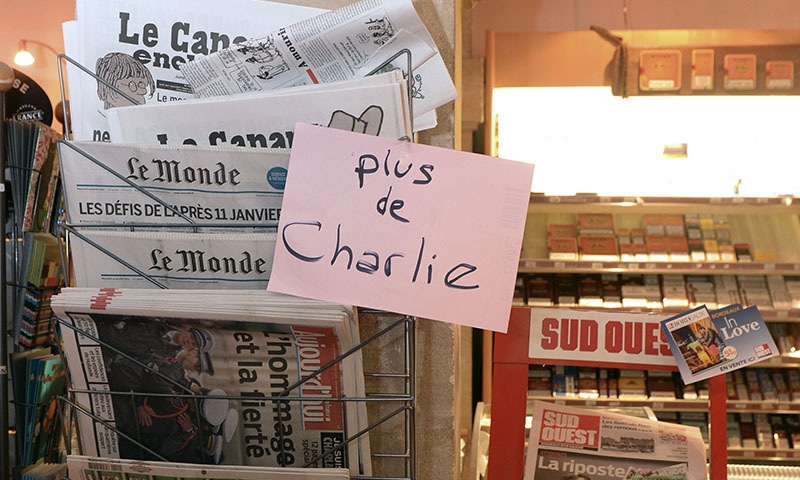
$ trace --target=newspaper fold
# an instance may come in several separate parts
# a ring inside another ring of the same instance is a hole
[[[278,479],[295,480],[338,479],[345,480],[350,478],[348,469],[337,468],[318,468],[312,469],[284,467],[260,467],[205,465],[200,466],[193,464],[114,459],[76,455],[67,455],[68,472],[70,480],[95,480],[99,478],[126,478],[132,480],[159,480],[167,478],[184,478],[214,480],[267,480]]]
[[[376,75],[330,84],[302,86],[289,89],[202,99],[187,100],[182,102],[114,108],[107,112],[112,138],[122,143],[176,145],[185,144],[208,146],[242,146],[264,148],[292,148],[295,123],[302,122],[395,139],[408,139],[412,135],[405,83],[400,72],[392,71]]]
[[[155,231],[151,232],[112,231],[83,229],[70,231],[69,240],[73,261],[75,287],[173,288],[196,289],[241,289],[266,290],[271,273],[276,239],[276,233],[204,233]]]
[[[142,228],[148,224],[163,230],[170,226],[215,225],[229,231],[244,223],[265,227],[276,227],[279,219],[289,159],[289,149],[250,148],[246,147],[224,148],[206,148],[187,145],[164,146],[148,145],[112,144],[102,142],[71,142],[59,141],[59,153],[69,224],[75,226],[100,224]]]

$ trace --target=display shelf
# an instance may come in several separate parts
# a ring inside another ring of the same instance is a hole
[[[529,211],[534,212],[544,207],[550,212],[559,213],[588,213],[621,212],[642,213],[646,212],[663,213],[708,213],[710,209],[719,214],[743,214],[784,213],[800,211],[800,198],[788,196],[768,197],[746,197],[742,196],[722,197],[659,197],[625,196],[605,196],[590,194],[566,195],[548,195],[533,193],[530,198]]]
[[[552,260],[544,258],[522,258],[519,263],[519,273],[561,273],[567,271],[574,273],[620,273],[624,272],[662,274],[719,274],[742,275],[763,275],[772,274],[795,275],[800,274],[800,263],[796,262],[703,262],[661,261],[598,261],[576,260]]]

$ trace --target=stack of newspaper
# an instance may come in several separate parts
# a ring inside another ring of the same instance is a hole
[[[415,131],[436,126],[435,109],[458,96],[438,49],[409,0],[362,0],[333,11],[254,0],[234,0],[223,5],[212,0],[168,2],[154,0],[120,3],[95,0],[77,0],[77,20],[63,24],[66,55],[75,62],[68,65],[71,123],[75,140],[176,144],[291,147],[293,122],[314,123],[395,138],[410,137],[412,117]],[[369,76],[383,77],[382,72],[395,72],[382,80],[362,82]]]
[[[364,397],[363,372],[359,352],[345,355],[358,341],[357,323],[351,307],[266,292],[209,291],[198,297],[194,291],[166,290],[66,288],[53,299],[53,309],[59,318],[73,389],[81,454],[90,456],[207,464],[282,467],[347,468],[356,475],[370,471],[368,438],[349,439],[364,428],[367,418],[362,402],[346,402],[341,399]]]

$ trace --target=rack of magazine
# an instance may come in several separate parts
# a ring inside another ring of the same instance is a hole
[[[3,467],[3,479],[16,464],[28,465],[36,461],[45,445],[37,445],[33,433],[42,430],[50,405],[49,399],[62,392],[57,389],[52,390],[37,379],[51,373],[58,361],[51,350],[57,342],[55,324],[50,307],[50,299],[63,286],[62,257],[54,227],[60,206],[59,166],[55,153],[59,132],[42,122],[4,118],[0,140],[9,153],[2,158],[11,188],[9,211],[3,210],[6,239],[2,244],[2,298],[0,302],[4,309],[1,331],[5,334],[2,352],[3,361],[9,361],[8,368],[3,364],[0,371],[10,374],[9,381],[3,380],[3,411],[0,427],[4,456],[0,463]],[[33,374],[37,380],[28,381]]]

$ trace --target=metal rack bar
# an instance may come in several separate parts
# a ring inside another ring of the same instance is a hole
[[[0,240],[0,306],[3,310],[0,314],[0,353],[0,413],[0,466],[2,470],[2,478],[6,480],[10,479],[11,471],[11,463],[9,457],[10,446],[9,435],[8,373],[8,320],[6,252],[5,233]],[[4,63],[0,63],[0,95],[0,224],[4,230],[7,222],[5,179],[5,170],[7,163],[5,124],[6,113],[5,108],[5,92],[12,87],[14,74],[12,69]]]

